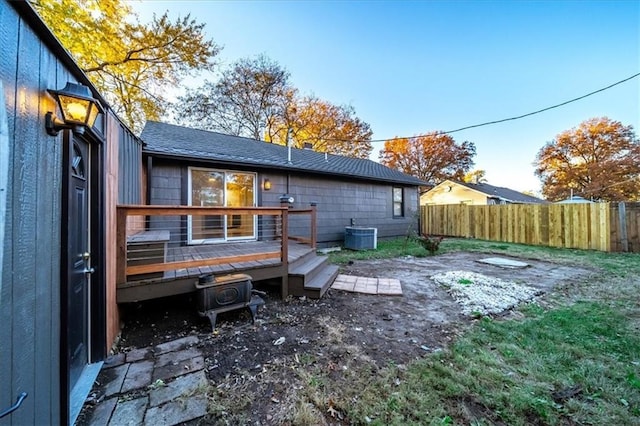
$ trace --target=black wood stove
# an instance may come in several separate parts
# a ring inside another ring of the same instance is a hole
[[[264,301],[258,294],[265,294],[253,289],[251,277],[245,274],[234,274],[219,276],[210,275],[201,275],[196,285],[197,293],[198,311],[201,316],[205,316],[209,318],[212,328],[215,330],[217,314],[233,310],[248,308],[251,314],[253,323],[255,320],[258,307],[264,305]]]

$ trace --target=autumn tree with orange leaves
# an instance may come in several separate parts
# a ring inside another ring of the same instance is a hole
[[[535,161],[536,175],[541,178],[543,195],[552,202],[568,198],[571,194],[598,201],[640,201],[640,143],[631,126],[625,126],[620,122],[603,117],[586,120],[577,127],[558,134],[554,140],[546,144],[539,152]]]
[[[292,147],[304,148],[306,143],[315,151],[366,159],[372,150],[371,139],[372,131],[368,123],[364,122],[355,115],[355,110],[352,106],[336,105],[313,96],[300,97],[295,89],[290,91],[288,104],[283,114],[273,116],[266,129],[265,141],[286,145],[288,133]]]
[[[474,164],[473,159],[476,153],[475,145],[471,142],[465,141],[459,144],[450,135],[438,132],[433,132],[428,134],[406,138],[397,138],[386,141],[379,157],[381,163],[389,167],[403,172],[435,185],[446,179],[462,180]]]

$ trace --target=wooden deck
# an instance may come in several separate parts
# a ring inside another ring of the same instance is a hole
[[[299,260],[315,252],[311,246],[289,241],[287,253],[288,265],[283,265],[279,258],[274,258],[273,254],[279,254],[281,250],[281,241],[248,241],[246,242],[231,242],[214,244],[167,247],[166,260],[167,264],[178,262],[192,263],[196,261],[220,258],[232,258],[241,259],[246,256],[254,259],[265,253],[265,259],[252,260],[167,270],[151,273],[128,275],[125,282],[117,285],[117,303],[131,302],[192,292],[200,276],[207,274],[222,275],[236,273],[244,273],[250,275],[254,281],[273,279],[281,279],[288,276],[289,272]]]

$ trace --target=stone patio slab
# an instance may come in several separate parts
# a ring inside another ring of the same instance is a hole
[[[139,349],[135,349],[131,351],[126,353],[126,362],[135,362],[154,357],[153,356],[153,352],[151,348],[141,348]]]
[[[110,419],[119,398],[115,397],[103,401],[96,406],[90,420],[90,426],[105,426],[109,425]]]
[[[148,401],[148,397],[144,397],[127,401],[118,402],[112,416],[111,420],[109,424],[123,426],[132,426],[139,425],[142,423],[145,416],[145,411]]]
[[[129,369],[126,375],[121,391],[123,393],[148,386],[151,382],[154,362],[149,360],[150,361],[142,361],[130,364]]]
[[[104,394],[106,398],[117,393],[119,393],[122,387],[127,373],[129,368],[129,364],[124,364],[117,367],[110,368],[101,374],[101,378],[106,384],[104,390]]]
[[[200,369],[200,371],[179,377],[165,386],[155,389],[150,392],[150,406],[155,407],[182,396],[197,396],[197,392],[199,388],[204,388],[207,384],[207,380],[204,371]]]
[[[198,344],[199,340],[197,336],[189,336],[169,342],[158,345],[154,349],[155,355],[160,355],[168,352],[181,350],[193,345]]]
[[[517,261],[510,259],[498,257],[492,257],[490,258],[486,258],[477,260],[477,262],[497,266],[503,268],[513,269],[517,269],[524,268],[530,266],[530,265],[524,262]]]
[[[167,353],[160,356],[156,359],[155,368],[162,367],[166,365],[173,364],[197,357],[197,356],[201,355],[201,351],[196,348],[189,348],[180,351]]]
[[[195,372],[204,368],[204,359],[201,355],[197,357],[174,364],[172,364],[157,368],[153,372],[153,381],[160,379],[163,380]]]
[[[155,426],[162,425],[171,426],[189,421],[207,415],[207,399],[205,395],[186,398],[181,398],[167,403],[158,407],[153,407],[147,410],[144,420],[144,425]]]

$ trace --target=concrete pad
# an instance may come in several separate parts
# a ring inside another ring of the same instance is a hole
[[[116,406],[109,424],[123,426],[132,426],[139,425],[143,422],[148,401],[148,397],[145,397],[132,400],[119,402]]]
[[[503,268],[513,269],[517,269],[524,268],[530,266],[530,265],[524,262],[516,261],[511,259],[496,257],[486,258],[477,260],[477,262],[482,263],[488,264],[496,266]]]
[[[362,282],[357,282],[354,288],[354,292],[356,292],[366,294],[373,294],[373,295],[377,294],[377,286],[373,285],[369,285],[366,281]]]
[[[126,362],[135,362],[140,361],[144,359],[149,359],[153,357],[153,352],[151,348],[143,348],[139,349],[135,349],[131,351],[126,353]]]
[[[99,403],[95,408],[91,417],[89,424],[92,426],[108,426],[110,419],[119,398],[110,398]]]
[[[202,417],[207,414],[207,399],[205,395],[187,398],[181,398],[167,403],[158,407],[153,407],[147,410],[144,420],[144,425],[155,426],[161,425],[168,426],[176,425],[182,423]]]
[[[160,379],[163,380],[195,372],[204,368],[204,359],[201,355],[197,357],[174,364],[172,364],[157,368],[153,372],[153,381]]]
[[[125,363],[125,354],[123,353],[120,353],[109,356],[104,362],[102,368],[106,369],[119,366]]]
[[[103,383],[107,383],[104,386],[105,398],[115,394],[119,393],[122,387],[127,373],[129,368],[129,364],[123,364],[123,365],[106,370],[101,373],[101,378]]]
[[[143,388],[151,384],[151,380],[153,369],[153,361],[139,361],[141,362],[131,363],[122,387],[121,392],[125,393],[135,389]]]
[[[399,280],[388,278],[380,278],[362,277],[347,275],[338,275],[333,283],[332,288],[341,290],[366,294],[393,295],[402,295],[402,288]]]
[[[157,358],[155,364],[155,368],[162,367],[170,364],[174,364],[202,355],[201,351],[196,348],[190,348],[175,352],[170,352],[162,355]]]
[[[165,386],[152,390],[149,395],[150,399],[150,406],[155,407],[182,396],[198,396],[198,392],[199,388],[205,389],[208,382],[207,381],[204,370],[200,370],[200,371],[179,377]]]
[[[154,348],[154,352],[158,355],[173,351],[178,351],[197,344],[199,340],[197,336],[188,336],[186,337],[169,342],[158,345]]]

